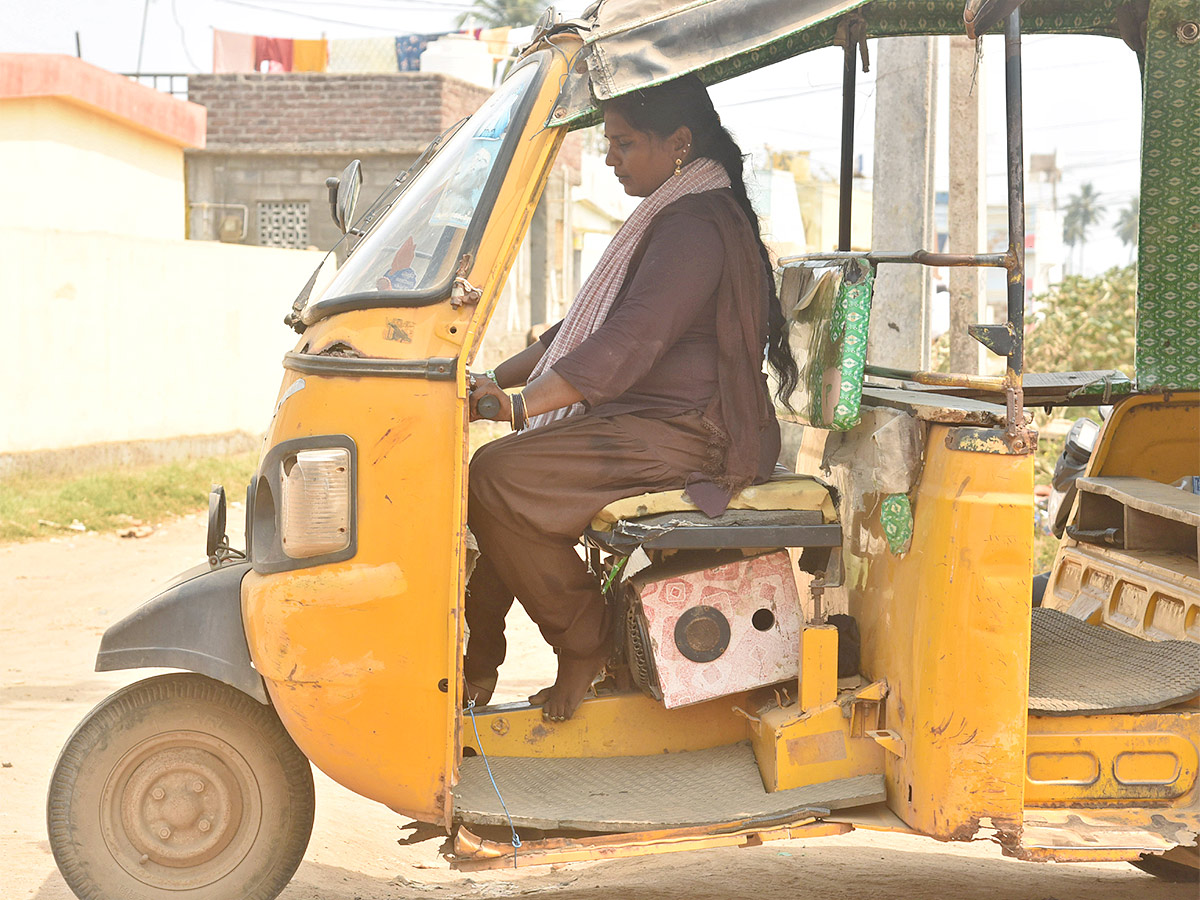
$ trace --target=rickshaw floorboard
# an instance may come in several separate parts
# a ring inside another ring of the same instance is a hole
[[[1151,711],[1193,699],[1200,693],[1200,645],[1180,640],[1151,641],[1082,621],[1052,608],[1033,608],[1032,625],[1029,708],[1033,714],[1050,716],[1110,714]]]
[[[508,823],[497,794],[498,789],[516,826],[552,831],[566,829],[600,832],[625,832],[722,823],[748,818],[819,815],[831,810],[870,804],[886,799],[883,775],[865,775],[772,793],[765,791],[750,743],[705,750],[637,757],[589,758],[490,758],[494,789],[482,757],[462,759],[459,784],[454,788],[455,818],[465,824],[503,825]]]

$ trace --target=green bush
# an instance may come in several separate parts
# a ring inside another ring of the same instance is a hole
[[[1025,367],[1026,372],[1079,371],[1105,369],[1117,369],[1132,377],[1134,362],[1136,289],[1136,266],[1113,267],[1097,277],[1070,275],[1046,294],[1034,298],[1032,315],[1027,323]]]

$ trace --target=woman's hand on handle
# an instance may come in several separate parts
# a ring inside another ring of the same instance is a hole
[[[512,415],[510,397],[493,381],[484,375],[474,375],[471,391],[469,395],[470,421],[485,419],[511,423]],[[492,415],[488,407],[489,403],[484,404],[484,410],[479,410],[479,402],[486,397],[491,397],[498,406],[496,413]]]

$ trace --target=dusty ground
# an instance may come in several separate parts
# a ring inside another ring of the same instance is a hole
[[[403,848],[395,844],[403,820],[377,804],[358,797],[317,774],[317,819],[306,859],[282,897],[288,900],[382,900],[386,898],[502,897],[554,891],[556,900],[756,897],[760,900],[847,900],[851,898],[1039,900],[1196,900],[1196,886],[1163,884],[1125,864],[1037,865],[1004,859],[994,844],[945,845],[913,837],[858,832],[837,838],[767,844],[758,848],[686,853],[634,860],[465,876],[451,873],[438,855],[438,840]],[[88,709],[117,687],[147,674],[135,672],[98,674],[91,670],[102,629],[150,596],[156,586],[202,558],[203,526],[199,516],[176,521],[141,541],[91,535],[0,548],[0,820],[0,899],[70,900],[70,894],[55,868],[45,836],[44,804],[46,785],[59,748]],[[521,671],[523,679],[502,671],[506,700],[543,684],[553,661],[526,620],[508,669]]]

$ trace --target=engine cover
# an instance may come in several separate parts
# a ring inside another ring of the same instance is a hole
[[[645,572],[645,581],[637,585],[642,616],[663,703],[668,708],[674,708],[798,677],[799,646],[802,617],[796,578],[810,579],[804,572],[793,573],[789,555],[784,550],[699,571],[656,575],[652,569]]]

